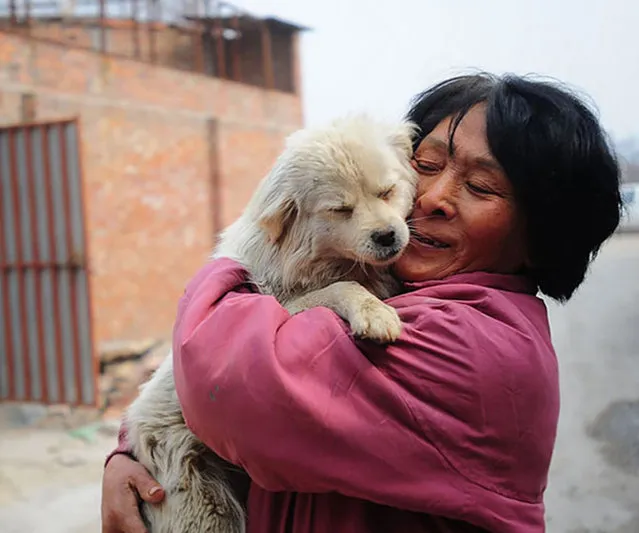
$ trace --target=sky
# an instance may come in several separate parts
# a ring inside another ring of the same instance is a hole
[[[301,40],[303,97],[306,125],[314,125],[353,111],[368,111],[386,119],[403,116],[412,96],[434,83],[452,75],[478,70],[486,70],[497,73],[537,74],[560,80],[589,99],[595,106],[605,127],[616,141],[639,136],[639,102],[634,101],[639,93],[639,2],[631,0],[387,0],[377,3],[373,0],[234,0],[234,4],[256,14],[277,16],[312,28]]]

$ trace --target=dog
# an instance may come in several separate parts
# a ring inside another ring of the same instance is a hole
[[[323,127],[302,129],[289,136],[283,151],[268,174],[260,183],[241,216],[223,232],[212,257],[231,257],[247,269],[251,281],[261,293],[273,295],[292,314],[317,306],[326,306],[346,320],[355,336],[383,343],[393,342],[401,333],[401,322],[395,310],[381,301],[399,292],[400,286],[390,273],[390,267],[408,245],[409,231],[406,220],[412,210],[418,178],[410,163],[416,126],[408,122],[385,124],[364,115],[339,118]],[[171,353],[148,382],[141,386],[139,395],[124,414],[129,443],[134,454],[165,489],[165,501],[159,506],[142,505],[142,514],[151,533],[245,533],[244,500],[228,481],[237,469],[220,458],[197,439],[186,426],[174,386]]]

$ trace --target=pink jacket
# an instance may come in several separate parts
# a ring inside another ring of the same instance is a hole
[[[346,324],[327,308],[316,308],[291,317],[274,298],[250,292],[245,271],[234,261],[223,259],[208,264],[193,278],[180,302],[174,333],[174,368],[177,392],[189,427],[206,444],[226,459],[245,468],[253,481],[249,501],[249,533],[446,532],[540,533],[545,531],[543,496],[556,433],[559,405],[557,362],[551,341],[545,305],[525,278],[483,273],[459,274],[442,281],[413,284],[408,292],[388,301],[397,309],[405,326],[400,340],[386,347],[353,339]]]

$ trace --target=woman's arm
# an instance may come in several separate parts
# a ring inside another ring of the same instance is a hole
[[[412,358],[416,349],[424,357],[426,347],[402,338],[389,349],[367,344],[365,356],[350,335],[347,327],[336,315],[324,308],[317,308],[292,316],[272,297],[238,291],[246,280],[243,270],[232,261],[222,260],[207,266],[205,274],[189,287],[181,303],[174,333],[174,370],[177,391],[188,426],[206,444],[224,458],[243,467],[255,483],[270,491],[324,492],[333,491],[390,505],[419,509],[428,480],[455,485],[460,478],[433,444],[424,439],[414,416],[403,397],[403,388],[371,362],[368,357]],[[439,385],[448,378],[442,372]]]

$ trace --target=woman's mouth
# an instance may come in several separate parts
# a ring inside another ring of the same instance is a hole
[[[441,249],[449,248],[450,245],[439,240],[431,236],[422,234],[415,231],[411,230],[411,236],[413,239],[421,244],[431,247]]]

